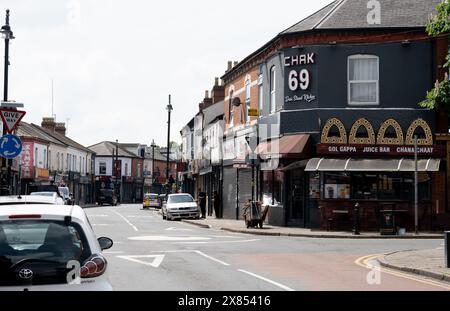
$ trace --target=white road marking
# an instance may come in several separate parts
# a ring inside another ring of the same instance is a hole
[[[157,268],[160,266],[164,259],[165,255],[144,255],[142,256],[116,256],[119,258],[127,260],[145,265],[155,267],[153,268]],[[149,258],[153,258],[154,259],[150,262],[141,260],[138,259],[147,259]]]
[[[140,241],[201,241],[210,240],[210,238],[198,237],[188,236],[184,237],[180,236],[179,237],[173,236],[144,236],[140,237],[134,237],[128,238],[129,240]]]
[[[225,266],[229,266],[231,265],[220,260],[210,256],[200,251],[194,251],[198,254],[213,261],[217,262]]]
[[[122,254],[125,252],[121,251],[104,251],[103,254]]]
[[[231,241],[219,241],[207,242],[203,241],[195,242],[179,242],[176,244],[225,244],[242,243],[249,243],[258,241],[262,241],[258,239],[253,239],[251,240]]]
[[[122,215],[119,213],[114,211],[112,212],[116,214],[120,217],[136,231],[136,232],[139,231],[136,226],[135,226],[127,219]]]
[[[267,282],[271,284],[281,288],[287,291],[295,291],[295,290],[288,287],[277,282],[273,281],[269,279],[258,275],[245,270],[239,269],[237,270],[239,271],[254,277]]]
[[[185,229],[173,227],[165,229],[167,231],[194,231],[191,229]]]

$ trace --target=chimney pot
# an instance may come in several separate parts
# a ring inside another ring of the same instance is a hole
[[[228,71],[232,69],[233,66],[232,61],[228,61],[228,70],[227,68]]]
[[[213,85],[218,86],[219,86],[219,79],[217,76],[215,79],[215,84]]]

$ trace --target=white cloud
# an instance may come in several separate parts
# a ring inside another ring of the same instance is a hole
[[[87,146],[105,140],[116,140],[131,142],[150,143],[153,138],[159,145],[166,142],[167,113],[165,109],[168,93],[173,95],[172,139],[179,140],[179,131],[196,113],[205,90],[211,88],[215,77],[223,74],[228,60],[241,60],[271,39],[278,33],[327,4],[331,0],[308,1],[304,0],[262,1],[199,1],[89,0],[3,0],[0,13],[2,23],[5,8],[11,8],[11,25],[16,37],[11,47],[10,88],[10,98],[25,103],[25,109],[28,113],[25,121],[39,124],[43,116],[51,116],[51,80],[54,80],[55,111],[58,121],[63,122],[69,117],[69,136]]]

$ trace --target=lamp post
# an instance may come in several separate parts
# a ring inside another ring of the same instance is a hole
[[[155,182],[155,167],[154,154],[156,145],[153,139],[152,142],[151,146],[152,150],[152,189]]]
[[[119,168],[118,169],[119,164],[118,155],[118,141],[116,138],[116,152],[115,163],[116,163],[115,167],[115,171],[114,173],[116,178],[115,179],[115,191],[116,191],[118,191],[118,195],[119,198],[120,196],[120,189],[119,192],[118,189],[118,178],[121,176],[118,176]]]
[[[10,64],[9,61],[9,41],[15,39],[13,33],[9,24],[9,14],[10,12],[8,8],[6,11],[6,20],[5,24],[1,28],[0,33],[2,37],[5,41],[5,50],[4,55],[5,53],[4,64],[4,93],[3,100],[5,103],[8,102],[8,69]],[[6,160],[7,166],[7,172],[8,194],[11,194],[11,172],[12,160]],[[3,124],[3,135],[7,134],[6,133],[6,128]],[[2,159],[2,170],[5,162]]]
[[[415,221],[415,235],[419,234],[419,228],[418,207],[418,137],[419,136],[415,135],[414,140],[414,160],[415,164],[414,177],[414,201]]]
[[[173,107],[171,104],[171,95],[169,95],[169,102],[166,108],[168,112],[168,126],[167,145],[166,165],[166,181],[167,185],[169,181],[169,175],[170,171],[169,164],[170,142],[170,130],[171,114]],[[169,193],[169,189],[167,189],[167,193]]]

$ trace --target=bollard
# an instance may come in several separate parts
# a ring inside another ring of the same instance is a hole
[[[446,267],[449,268],[450,268],[450,231],[446,231],[448,232],[445,232],[445,251]]]
[[[354,227],[353,231],[354,235],[360,235],[360,214],[359,207],[360,207],[359,203],[356,203],[354,208],[354,212],[355,216],[354,217]]]

